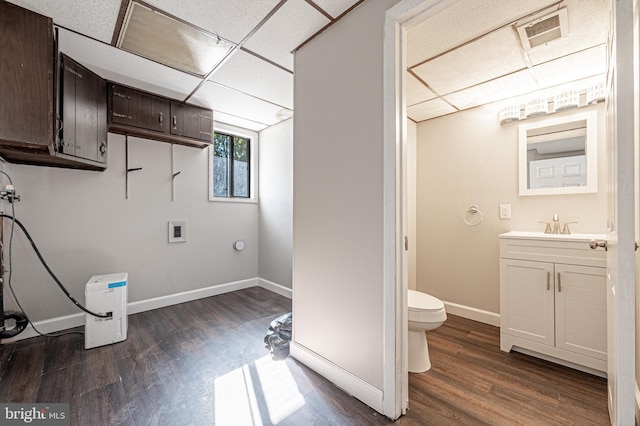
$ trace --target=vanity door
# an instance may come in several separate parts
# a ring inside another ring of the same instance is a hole
[[[501,259],[500,279],[501,283],[501,332],[513,336],[548,345],[554,346],[555,325],[554,320],[554,263],[508,259]]]
[[[607,360],[607,337],[606,268],[573,265],[555,264],[556,292],[555,298],[556,308],[556,347],[600,359]]]

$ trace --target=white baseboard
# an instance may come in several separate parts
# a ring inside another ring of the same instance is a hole
[[[499,327],[500,325],[500,316],[499,314],[462,305],[450,302],[443,301],[447,313],[491,325]]]
[[[267,280],[258,277],[258,285],[261,287],[288,298],[292,300],[292,289],[283,286]]]
[[[213,296],[225,293],[257,286],[259,282],[257,278],[248,279],[199,289],[158,297],[136,302],[132,302],[128,304],[128,314],[134,314],[173,305]]]
[[[290,355],[330,381],[347,393],[358,399],[380,413],[384,412],[383,401],[383,391],[373,386],[336,365],[307,348],[292,341],[290,344]]]
[[[253,278],[242,280],[174,294],[128,303],[127,308],[128,315],[134,314],[217,295],[238,290],[259,286],[268,290],[286,297],[291,298],[292,290],[278,284],[259,278]],[[85,325],[85,313],[77,313],[69,315],[35,322],[35,327],[42,333],[54,333]],[[21,333],[13,338],[3,339],[2,343],[7,343],[38,336],[30,323],[27,328]]]

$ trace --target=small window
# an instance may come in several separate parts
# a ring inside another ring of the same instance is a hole
[[[218,198],[241,198],[248,199],[252,198],[251,189],[251,139],[220,132],[214,132],[214,145],[210,148],[212,151],[212,161],[211,165],[212,169],[210,186],[212,186],[213,199]]]

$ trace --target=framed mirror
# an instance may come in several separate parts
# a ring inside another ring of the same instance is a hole
[[[587,111],[520,125],[519,130],[519,195],[542,195],[592,193],[597,192],[597,111]]]

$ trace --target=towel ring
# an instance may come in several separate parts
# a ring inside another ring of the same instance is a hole
[[[482,222],[483,218],[483,214],[479,209],[477,205],[471,205],[463,214],[463,219],[466,224],[470,226],[477,226]]]

